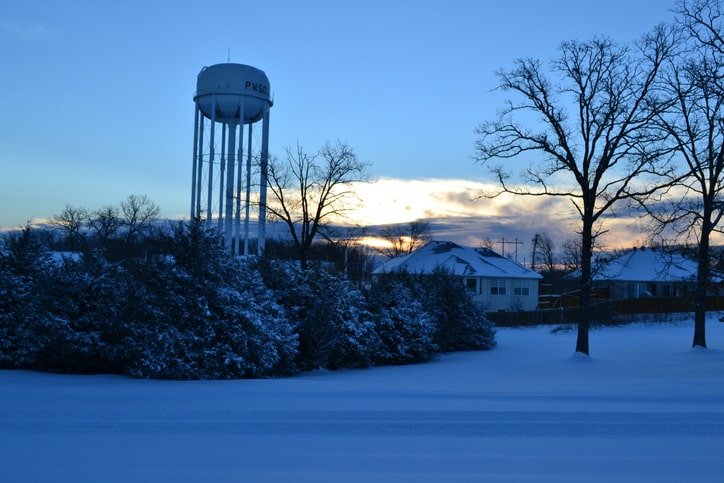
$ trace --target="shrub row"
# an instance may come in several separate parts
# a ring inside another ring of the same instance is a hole
[[[430,276],[386,275],[362,290],[344,279],[321,270],[300,271],[293,263],[270,260],[248,261],[228,258],[221,239],[197,223],[179,223],[156,238],[153,250],[142,257],[111,261],[99,250],[61,258],[51,252],[27,229],[8,237],[0,257],[0,367],[76,373],[115,373],[147,378],[212,379],[279,376],[319,368],[352,368],[426,361],[439,351],[490,349],[495,343],[492,325],[464,291],[459,280],[441,273]]]

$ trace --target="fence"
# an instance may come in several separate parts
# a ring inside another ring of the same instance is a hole
[[[642,314],[667,314],[689,312],[693,312],[694,306],[692,297],[649,297],[645,298],[599,301],[591,305],[591,323],[603,325],[622,323],[627,316]],[[491,312],[487,314],[489,320],[499,327],[571,324],[577,323],[579,319],[579,310],[578,306],[522,312]],[[707,311],[724,311],[724,296],[708,296],[707,301]]]

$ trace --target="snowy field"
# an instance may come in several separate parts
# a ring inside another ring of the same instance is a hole
[[[724,325],[715,316],[707,322],[708,349],[692,349],[693,322],[609,328],[591,331],[592,358],[574,356],[575,332],[550,333],[550,328],[500,329],[495,351],[447,354],[428,364],[355,371],[314,372],[287,379],[189,382],[137,380],[113,376],[72,376],[0,370],[0,481],[110,482],[422,482],[528,481],[532,482],[665,481],[724,481]]]

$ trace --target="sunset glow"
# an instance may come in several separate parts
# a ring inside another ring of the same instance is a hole
[[[374,226],[403,223],[419,220],[431,221],[432,236],[437,239],[449,239],[471,245],[479,245],[486,240],[496,242],[504,238],[509,240],[518,239],[527,244],[536,233],[548,233],[558,246],[567,239],[578,239],[577,230],[578,215],[570,200],[565,198],[515,196],[507,194],[491,199],[481,197],[482,192],[494,192],[497,188],[494,184],[476,181],[453,179],[417,179],[413,180],[382,178],[372,183],[360,184],[354,188],[360,199],[358,204],[347,213],[348,219],[338,221],[361,226]],[[609,232],[604,238],[605,248],[618,248],[647,243],[644,223],[631,217],[608,218],[604,226]],[[385,243],[380,240],[373,243]]]

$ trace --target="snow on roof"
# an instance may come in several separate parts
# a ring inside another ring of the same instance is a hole
[[[502,256],[487,248],[475,248],[462,246],[450,241],[432,241],[410,254],[394,258],[375,270],[376,274],[402,271],[410,273],[430,273],[438,269],[442,269],[454,275],[473,277],[502,278],[541,279],[541,275],[509,259]]]
[[[656,249],[648,249],[643,248],[632,250],[619,257],[611,259],[598,259],[593,266],[593,281],[611,280],[645,282],[672,282],[693,279],[697,272],[697,262],[680,254],[666,252]]]

